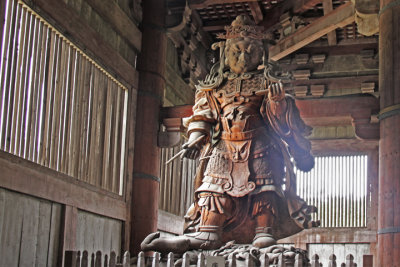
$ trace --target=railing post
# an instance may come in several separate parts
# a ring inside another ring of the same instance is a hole
[[[190,259],[188,253],[184,253],[182,257],[182,267],[189,267],[190,263]]]
[[[117,262],[116,261],[116,254],[113,250],[110,254],[109,265],[109,267],[115,267]]]
[[[311,262],[311,267],[320,267],[319,258],[320,257],[316,254],[315,253],[312,257]]]
[[[82,256],[81,267],[88,267],[88,260],[89,262],[88,257],[88,252],[85,250],[84,249]]]
[[[76,264],[77,260],[77,256],[78,252],[74,251],[65,251],[64,256],[64,266],[67,267],[79,267]]]
[[[285,257],[282,252],[279,256],[278,261],[278,266],[281,267],[286,267]]]
[[[354,262],[354,256],[352,254],[348,254],[346,257],[346,267],[355,267]]]
[[[331,256],[330,254],[329,261],[328,267],[337,267],[336,258],[335,254],[332,254]]]
[[[138,258],[137,267],[145,267],[145,256],[144,252],[140,252],[138,255]]]
[[[259,259],[260,259],[260,267],[267,267],[271,266],[269,264],[269,258],[267,254],[265,253],[261,254],[261,255]],[[303,266],[299,266],[297,267],[301,267]]]
[[[297,254],[295,257],[294,267],[303,267],[303,255],[301,254]]]
[[[101,267],[101,263],[102,261],[101,259],[102,255],[101,251],[98,250],[95,255],[94,264],[95,267]]]
[[[246,253],[245,262],[246,262],[245,265],[247,267],[255,267],[255,265],[256,265],[252,256],[252,254],[251,256],[249,252],[247,255]]]
[[[156,252],[155,252],[153,257],[152,266],[153,267],[159,267],[160,265],[160,253]]]
[[[198,256],[197,265],[197,267],[205,267],[205,255],[202,253],[201,252]]]
[[[168,267],[174,267],[174,255],[171,251],[168,255],[167,266]],[[142,266],[137,266],[140,267],[144,267],[144,265]]]
[[[122,267],[130,267],[130,255],[129,251],[125,251],[124,255],[123,256]]]

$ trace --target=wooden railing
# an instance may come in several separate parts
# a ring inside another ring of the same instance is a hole
[[[110,267],[130,267],[130,256],[129,252],[125,252],[121,262],[114,251],[109,254],[111,255],[104,254],[100,251],[98,251],[89,255],[87,251],[79,252],[81,251],[65,251],[64,258],[64,267],[101,267],[105,266]]]
[[[20,1],[8,0],[1,48],[0,83],[0,149],[63,173],[109,191],[119,194],[123,193],[123,179],[125,155],[126,125],[128,90],[118,81],[27,6]]]
[[[223,267],[227,266],[232,267],[240,266],[245,267],[319,267],[323,267],[319,260],[319,255],[313,255],[309,263],[305,263],[302,254],[297,254],[294,261],[288,261],[284,253],[280,254],[277,260],[272,264],[267,254],[262,254],[258,257],[254,257],[249,254],[247,254],[244,261],[239,262],[236,258],[236,256],[229,256],[227,261],[224,257],[218,256],[210,256],[203,253],[200,253],[195,260],[188,253],[183,254],[182,258],[175,258],[173,253],[169,253],[167,259],[160,259],[160,253],[155,253],[153,257],[146,259],[143,252],[140,252],[138,256],[137,262],[135,265],[138,267],[156,267],[160,266],[173,267],[177,264],[182,267],[187,267],[191,266],[202,267],[208,266]],[[333,253],[329,258],[328,266],[332,267],[336,266],[345,267],[356,267],[357,265],[354,261],[354,257],[350,254],[346,256],[345,262],[337,262],[336,257]],[[366,267],[370,267],[370,265],[363,265]],[[196,263],[193,265],[194,260]]]

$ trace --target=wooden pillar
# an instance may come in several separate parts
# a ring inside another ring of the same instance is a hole
[[[157,218],[159,194],[159,164],[160,150],[157,144],[157,135],[159,128],[159,113],[165,84],[164,71],[165,67],[166,39],[164,31],[164,25],[165,13],[164,1],[150,0],[145,0],[143,4],[142,43],[142,50],[138,59],[139,81],[136,122],[133,177],[132,190],[130,251],[135,255],[139,252],[141,242],[148,234],[157,230]]]
[[[380,133],[379,164],[379,204],[378,227],[378,254],[376,266],[387,267],[400,267],[400,5],[399,1],[393,0],[380,0],[380,13],[379,22],[380,26],[379,39],[379,74],[380,102]]]

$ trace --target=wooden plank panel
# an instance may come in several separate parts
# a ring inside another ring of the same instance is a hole
[[[2,235],[0,241],[0,266],[18,266],[18,259],[20,248],[20,244],[23,222],[23,207],[22,200],[14,195],[7,194],[6,192],[5,211],[3,214],[4,217]]]
[[[38,240],[39,212],[39,201],[33,201],[29,198],[23,197],[21,208],[23,209],[23,219],[21,237],[20,241],[19,262],[19,266],[34,266],[35,264],[36,252]]]
[[[47,260],[47,265],[48,267],[53,266],[57,266],[61,265],[58,261],[60,255],[58,255],[59,241],[61,222],[61,205],[56,203],[52,203],[51,208],[51,213],[50,224],[51,226],[49,236],[49,246]]]
[[[38,220],[37,243],[36,247],[35,264],[37,266],[47,266],[47,262],[48,254],[51,249],[49,246],[51,234],[51,219],[52,203],[45,201],[39,201],[38,216],[39,216]]]
[[[28,194],[50,200],[56,202],[73,206],[99,214],[122,220],[126,217],[126,203],[117,195],[106,192],[95,188],[76,179],[36,164],[1,151],[0,152],[0,172],[2,175],[0,178],[1,186],[9,189]],[[35,183],[30,182],[34,179]]]
[[[110,181],[113,177],[110,177],[110,167],[111,159],[110,155],[111,145],[111,140],[113,104],[113,94],[117,92],[113,92],[112,84],[110,80],[107,80],[107,87],[104,89],[106,90],[105,109],[104,126],[105,127],[104,131],[103,150],[103,156],[102,165],[103,169],[102,174],[102,180],[101,184],[104,189],[112,190],[112,186],[110,186]]]

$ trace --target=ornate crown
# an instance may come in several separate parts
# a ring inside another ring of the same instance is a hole
[[[222,39],[231,39],[239,37],[247,37],[255,39],[269,39],[269,36],[263,32],[263,27],[261,26],[256,26],[254,22],[246,15],[239,15],[235,19],[230,26],[225,26],[226,34],[222,33],[217,34],[217,38]]]

